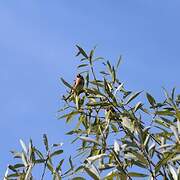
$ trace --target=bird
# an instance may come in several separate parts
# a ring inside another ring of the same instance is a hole
[[[66,101],[74,94],[74,95],[78,95],[82,92],[84,85],[84,77],[80,74],[79,73],[76,77],[74,84],[72,87],[71,91],[70,92],[69,96],[64,98]]]

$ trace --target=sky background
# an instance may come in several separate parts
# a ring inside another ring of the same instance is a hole
[[[180,0],[129,0],[99,1],[95,0],[87,1],[82,0],[72,1],[64,0],[44,1],[2,0],[0,3],[0,85],[0,116],[0,177],[3,175],[7,164],[13,160],[9,150],[16,149],[20,149],[19,140],[21,137],[26,143],[31,137],[36,145],[41,147],[43,133],[48,133],[50,143],[59,142],[64,142],[64,148],[67,153],[71,153],[68,143],[70,138],[63,135],[71,126],[66,127],[62,120],[57,120],[57,111],[62,106],[61,99],[64,89],[59,77],[63,77],[72,83],[77,72],[76,67],[79,60],[75,58],[76,50],[75,45],[78,44],[88,51],[96,45],[98,46],[96,54],[109,59],[113,64],[121,54],[124,59],[119,72],[119,77],[126,85],[129,89],[136,90],[144,90],[149,92],[156,97],[162,96],[162,85],[168,89],[175,87],[179,90],[180,84],[180,18]]]

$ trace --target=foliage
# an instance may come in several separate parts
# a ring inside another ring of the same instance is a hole
[[[75,127],[66,134],[74,137],[73,143],[77,142],[77,153],[75,156],[80,159],[74,162],[69,158],[70,169],[63,173],[61,168],[64,160],[62,158],[56,167],[53,166],[52,158],[56,157],[61,158],[62,149],[59,144],[49,147],[47,136],[44,134],[44,142],[46,151],[44,156],[33,144],[31,140],[28,148],[21,140],[22,152],[12,152],[15,158],[20,158],[23,163],[7,166],[13,173],[6,173],[5,179],[10,179],[14,177],[19,177],[19,179],[32,179],[32,170],[36,165],[41,164],[44,168],[41,179],[43,179],[45,174],[46,169],[52,173],[53,179],[60,179],[66,177],[76,180],[81,180],[86,176],[92,179],[104,179],[108,180],[115,179],[122,179],[145,178],[156,179],[160,178],[177,180],[180,179],[180,110],[180,95],[175,96],[175,89],[169,94],[164,88],[165,97],[162,101],[158,101],[150,94],[146,92],[146,97],[147,101],[143,103],[139,101],[142,92],[133,92],[126,89],[124,85],[117,77],[119,65],[121,61],[121,56],[115,66],[101,57],[94,57],[95,48],[89,53],[85,52],[81,47],[77,46],[78,50],[77,56],[81,56],[80,64],[78,68],[85,78],[85,86],[80,94],[74,94],[70,100],[63,97],[64,107],[59,111],[63,114],[60,119],[64,118],[68,124],[72,121],[76,122]],[[63,84],[71,91],[72,86],[66,80],[62,79]]]
[[[53,179],[61,179],[62,175],[63,175],[62,172],[61,167],[64,160],[65,159],[61,159],[57,166],[53,166],[53,162],[54,158],[58,156],[58,160],[59,159],[59,155],[63,153],[62,147],[61,149],[62,144],[53,144],[50,146],[48,142],[47,136],[45,133],[43,136],[43,140],[45,148],[45,152],[44,154],[33,145],[32,140],[29,141],[29,145],[27,146],[21,139],[20,141],[21,147],[22,145],[22,150],[21,152],[11,151],[12,154],[15,159],[19,159],[21,161],[17,163],[18,164],[8,166],[4,179],[13,179],[15,178],[21,180],[29,180],[33,179],[32,172],[32,171],[34,167],[39,165],[43,165],[42,177],[40,178],[42,179],[44,178],[46,169],[47,169],[52,173]],[[9,173],[10,170],[13,173]]]

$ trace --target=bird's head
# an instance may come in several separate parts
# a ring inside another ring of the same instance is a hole
[[[79,74],[77,74],[77,77],[80,78],[82,76]]]
[[[83,79],[83,77],[80,73],[79,75],[78,73],[77,78]]]

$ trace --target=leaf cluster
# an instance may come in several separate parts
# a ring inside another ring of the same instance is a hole
[[[164,98],[161,103],[155,99],[150,93],[145,93],[146,102],[142,103],[140,99],[144,93],[141,91],[135,92],[126,89],[124,83],[119,80],[117,75],[121,60],[121,56],[114,66],[107,60],[101,57],[95,57],[95,47],[89,53],[79,46],[77,46],[78,50],[77,56],[81,57],[78,69],[85,79],[85,85],[81,93],[75,95],[70,99],[63,99],[64,103],[64,107],[58,111],[62,114],[59,119],[65,119],[67,124],[74,120],[75,126],[67,134],[73,137],[72,143],[76,143],[76,153],[74,158],[69,157],[69,163],[70,167],[67,171],[62,172],[62,166],[64,159],[60,160],[59,164],[55,168],[51,158],[60,155],[63,151],[59,145],[60,149],[56,150],[52,150],[56,145],[49,147],[47,136],[44,134],[44,141],[46,153],[44,155],[34,147],[31,140],[28,150],[24,142],[20,141],[23,151],[19,153],[13,152],[14,157],[21,159],[22,163],[9,166],[8,169],[14,172],[11,174],[7,173],[7,179],[16,175],[16,177],[32,177],[32,169],[37,164],[41,164],[52,173],[54,179],[59,179],[67,177],[76,180],[80,180],[84,179],[85,174],[92,179],[103,179],[107,180],[116,179],[122,179],[145,178],[156,179],[160,178],[176,180],[180,179],[180,106],[180,95],[176,95],[174,88],[170,94],[164,89]],[[70,91],[73,87],[65,79],[61,78],[62,82]]]

